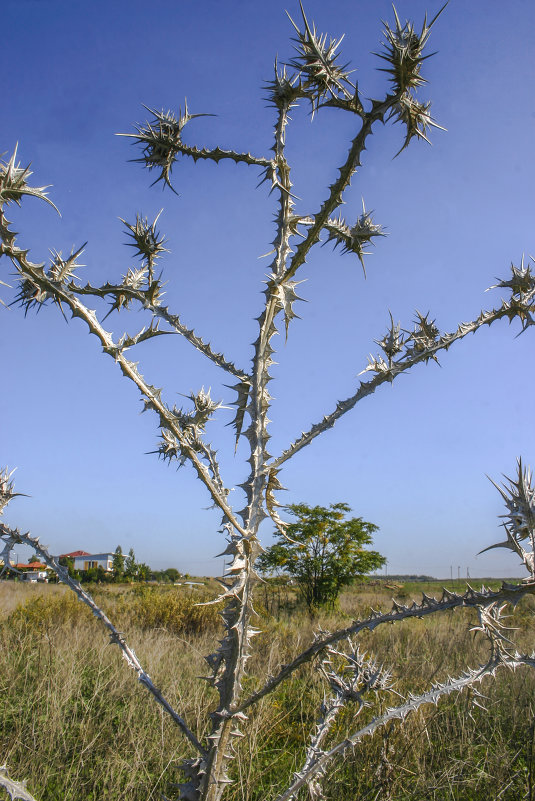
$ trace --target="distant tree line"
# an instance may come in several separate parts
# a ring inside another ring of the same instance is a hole
[[[439,581],[436,577],[426,575],[406,574],[391,574],[389,572],[386,578],[388,580],[407,582],[428,582]],[[376,576],[376,578],[385,578],[381,576]]]

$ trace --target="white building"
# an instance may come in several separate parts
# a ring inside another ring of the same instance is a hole
[[[73,561],[74,570],[81,571],[86,571],[93,568],[102,567],[105,572],[112,572],[113,568],[113,553],[105,553],[93,554],[83,551],[76,551],[71,553],[62,554],[59,558],[67,558]]]

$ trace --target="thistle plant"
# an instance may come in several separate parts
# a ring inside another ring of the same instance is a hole
[[[524,595],[535,592],[534,546],[535,496],[530,473],[519,464],[518,479],[501,491],[507,506],[506,541],[490,547],[505,547],[519,555],[529,574],[526,581],[497,590],[468,588],[464,595],[445,590],[439,599],[426,596],[409,606],[395,602],[388,612],[375,611],[340,630],[319,632],[310,645],[272,675],[256,679],[256,689],[245,692],[243,681],[259,630],[253,604],[256,582],[255,561],[262,551],[258,528],[268,517],[283,535],[287,525],[278,512],[282,467],[366,397],[418,364],[436,360],[441,352],[483,327],[505,318],[525,331],[534,323],[535,277],[529,264],[512,265],[511,276],[495,285],[508,294],[500,304],[443,333],[429,314],[418,313],[405,327],[391,316],[375,340],[380,352],[371,355],[356,389],[275,455],[269,452],[270,381],[277,333],[290,337],[296,314],[298,275],[314,247],[329,241],[364,264],[371,245],[378,245],[385,231],[363,204],[355,218],[340,214],[345,194],[360,167],[362,156],[375,125],[392,121],[401,128],[400,154],[415,140],[428,140],[430,129],[441,127],[431,118],[429,101],[421,102],[415,95],[427,83],[423,74],[429,38],[441,12],[418,27],[394,15],[394,25],[385,24],[381,60],[389,85],[380,99],[367,99],[341,55],[341,40],[318,32],[301,7],[301,19],[292,21],[294,52],[285,64],[275,63],[274,75],[264,88],[275,118],[273,146],[267,155],[186,144],[184,137],[199,114],[148,109],[149,119],[125,135],[137,149],[138,161],[164,188],[174,189],[173,166],[182,159],[238,162],[260,173],[260,187],[270,192],[276,206],[273,251],[250,367],[239,366],[189,326],[164,302],[165,235],[159,231],[159,217],[122,220],[136,261],[124,275],[98,286],[79,276],[84,245],[66,255],[52,249],[49,264],[32,262],[6,217],[10,205],[20,205],[27,195],[50,201],[45,187],[32,187],[30,170],[19,163],[17,153],[0,163],[0,253],[14,268],[15,302],[27,313],[53,303],[63,315],[80,318],[124,376],[140,390],[145,410],[154,413],[160,433],[156,453],[167,462],[191,466],[222,516],[223,552],[230,560],[220,595],[224,633],[216,650],[206,656],[208,681],[215,698],[206,733],[196,731],[156,687],[121,634],[90,597],[37,538],[1,523],[4,566],[13,547],[26,543],[94,611],[146,689],[172,719],[191,747],[179,793],[186,801],[220,801],[233,780],[231,765],[237,739],[247,733],[248,711],[306,664],[314,661],[327,689],[301,765],[276,800],[292,799],[305,786],[311,798],[321,799],[332,762],[392,722],[401,722],[420,707],[479,684],[502,667],[535,666],[535,657],[520,653],[507,637],[502,621],[504,604],[515,606]],[[358,635],[389,623],[419,619],[457,608],[472,609],[477,618],[476,629],[489,643],[487,660],[405,699],[396,695],[389,668],[359,650]],[[355,128],[349,149],[319,207],[298,215],[285,141],[292,110],[301,105],[315,118],[327,107],[349,115]],[[141,343],[168,334],[179,335],[224,373],[226,398],[216,399],[204,387],[188,394],[184,408],[172,404],[161,389],[148,382],[129,353]],[[236,510],[214,446],[207,438],[207,425],[224,405],[234,407],[233,423],[236,444],[243,438],[248,447],[248,466],[242,485],[246,505]],[[136,332],[114,336],[105,325],[107,316],[142,308],[151,321]],[[356,717],[368,704],[378,713],[342,739],[333,723],[342,709],[351,709]],[[10,472],[0,474],[0,511],[15,495]],[[7,774],[0,772],[0,784],[9,789]],[[377,699],[387,698],[386,709]]]

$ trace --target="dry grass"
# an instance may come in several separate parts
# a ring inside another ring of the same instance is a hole
[[[0,754],[15,776],[26,779],[40,801],[101,799],[142,801],[176,796],[171,784],[180,778],[176,767],[188,750],[175,726],[155,707],[84,607],[60,587],[0,583],[0,599],[6,612],[0,626],[0,670],[3,703],[0,709]],[[326,783],[328,799],[354,800],[454,799],[459,801],[535,799],[533,727],[535,677],[525,670],[513,674],[503,672],[485,686],[488,712],[483,713],[469,693],[414,714],[401,729],[396,726],[365,742],[334,770]],[[192,594],[177,587],[152,590],[114,592],[96,589],[101,603],[118,621],[145,667],[171,701],[200,733],[215,699],[209,685],[196,679],[206,671],[203,656],[211,650],[218,636],[217,612],[210,606],[196,608]],[[257,801],[272,797],[301,762],[309,732],[315,721],[322,690],[316,671],[307,666],[251,713],[246,737],[241,742],[232,770],[237,781],[228,796],[233,801]],[[459,612],[382,628],[373,636],[374,650],[382,661],[394,667],[397,692],[417,691],[436,680],[461,671],[484,657],[484,645],[470,633],[468,612]],[[345,594],[337,611],[316,621],[295,609],[276,618],[265,615],[247,680],[249,689],[268,674],[306,645],[317,627],[331,628],[362,612],[364,606],[387,607],[389,594],[376,587]],[[340,717],[336,730],[337,738],[357,728],[378,711],[379,707],[364,710],[355,722],[350,711]],[[528,648],[533,628],[533,603],[525,602],[518,615],[522,629],[518,634]],[[372,636],[361,637],[362,647],[371,648]],[[386,694],[382,706],[396,702],[393,694]]]

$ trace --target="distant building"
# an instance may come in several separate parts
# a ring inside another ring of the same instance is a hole
[[[69,553],[62,554],[57,558],[67,558],[73,561],[73,569],[79,571],[86,571],[95,568],[102,567],[105,572],[113,572],[113,561],[114,553],[107,553],[91,554],[83,550],[79,550]]]
[[[25,564],[20,564],[22,563],[12,565],[21,575],[21,580],[34,583],[37,582],[48,582],[48,575],[51,568],[49,568],[44,564],[36,562]]]

